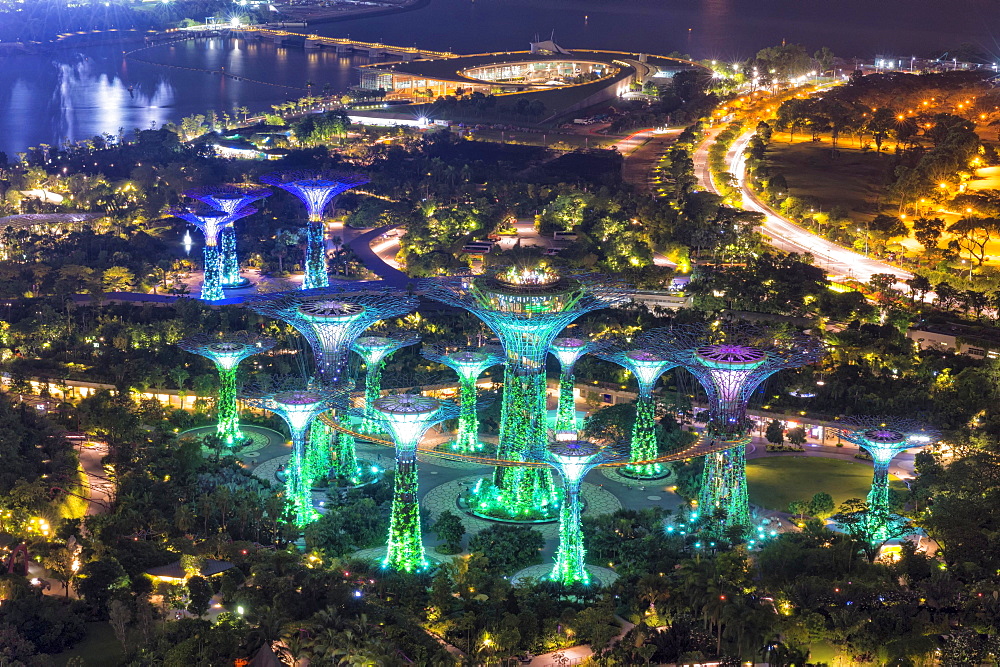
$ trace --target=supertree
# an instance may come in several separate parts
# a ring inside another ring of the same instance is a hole
[[[576,411],[574,396],[574,367],[579,358],[588,353],[596,350],[599,346],[598,342],[572,337],[560,337],[553,340],[549,350],[560,362],[560,375],[559,392],[555,430],[560,431],[577,430]]]
[[[324,209],[341,193],[368,182],[368,178],[362,175],[327,171],[287,170],[273,172],[260,177],[261,182],[271,186],[282,188],[300,199],[307,209],[308,219],[306,230],[307,242],[305,256],[305,275],[302,288],[307,290],[329,286],[329,281],[323,219]]]
[[[653,388],[662,375],[678,365],[677,359],[654,348],[637,347],[624,343],[617,343],[604,351],[596,353],[598,357],[621,366],[630,371],[637,381],[639,391],[636,403],[636,415],[631,434],[630,460],[636,465],[627,466],[626,470],[630,476],[648,479],[664,476],[664,466],[659,463],[642,464],[637,462],[655,460],[658,455],[658,447],[656,435],[655,404],[652,394]]]
[[[386,318],[402,316],[416,309],[418,301],[415,297],[400,293],[396,290],[369,286],[345,286],[333,288],[265,294],[248,298],[244,304],[256,312],[285,322],[299,331],[313,350],[315,362],[313,383],[323,386],[339,386],[346,378],[351,344],[371,325]],[[350,434],[339,433],[334,444],[334,457],[332,464],[337,475],[349,479],[356,477],[359,470],[354,439]],[[331,462],[323,456],[329,448],[319,447],[311,451],[310,464],[316,477],[322,477],[330,470]],[[331,436],[326,425],[318,424],[314,433],[317,442],[330,441]]]
[[[250,184],[224,184],[190,189],[183,193],[187,197],[198,200],[212,208],[232,214],[241,209],[272,194],[269,189]],[[227,289],[246,286],[250,282],[240,275],[239,262],[236,247],[235,226],[228,226],[221,232],[221,258],[222,286]]]
[[[171,215],[178,217],[200,229],[205,237],[204,256],[204,277],[201,294],[202,300],[213,301],[225,299],[222,284],[222,265],[218,244],[220,233],[239,219],[257,212],[256,208],[248,206],[231,213],[213,209],[180,210],[172,211]]]
[[[575,431],[556,432],[556,440],[539,453],[538,457],[559,472],[563,482],[564,496],[560,513],[559,534],[559,545],[556,553],[554,566],[547,578],[565,585],[590,584],[590,579],[586,566],[584,540],[581,523],[581,511],[580,490],[583,479],[590,470],[599,465],[624,459],[625,454],[616,448],[593,442],[577,440]]]
[[[386,359],[399,349],[418,343],[420,339],[419,334],[409,331],[394,331],[359,337],[352,343],[351,348],[366,364],[365,394],[365,406],[367,410],[381,394],[381,384],[382,372]],[[376,424],[369,416],[363,419],[359,430],[363,433],[376,433]]]
[[[343,390],[321,387],[250,393],[244,398],[251,407],[276,413],[285,421],[289,429],[292,441],[292,454],[285,473],[286,499],[292,507],[295,525],[303,528],[317,518],[318,514],[312,504],[312,491],[313,481],[305,464],[306,454],[306,435],[314,419],[320,414],[330,409],[333,404],[345,400]]]
[[[847,418],[835,429],[841,437],[861,447],[872,456],[874,467],[873,481],[867,498],[869,509],[875,517],[883,523],[890,513],[888,476],[890,463],[900,453],[911,448],[923,447],[937,442],[940,437],[940,431],[928,428],[913,420],[899,417],[855,416]]]
[[[722,513],[721,525],[709,528],[720,535],[736,525],[749,529],[751,521],[746,481],[746,450],[751,423],[746,414],[749,399],[766,379],[781,370],[803,366],[819,361],[824,352],[824,345],[819,339],[793,331],[772,327],[735,323],[718,324],[650,330],[639,337],[643,345],[660,345],[697,379],[706,392],[709,408],[706,436],[714,441],[733,442],[732,448],[706,456],[698,510],[705,517],[713,517],[718,512]]]
[[[236,380],[238,366],[246,358],[272,349],[276,343],[274,339],[241,332],[219,334],[198,334],[179,341],[178,346],[189,352],[206,357],[213,361],[219,374],[220,388],[216,403],[218,415],[217,432],[227,447],[236,447],[246,439],[240,430]]]
[[[460,409],[454,403],[420,395],[403,393],[377,398],[371,407],[373,416],[382,422],[392,437],[396,450],[396,466],[394,492],[390,520],[387,555],[383,563],[383,567],[410,572],[421,570],[427,567],[421,536],[416,455],[419,442],[428,429],[435,424],[456,417]]]
[[[472,277],[449,277],[425,281],[424,290],[427,297],[470,311],[485,323],[498,337],[506,353],[498,459],[522,461],[530,450],[538,448],[548,439],[544,417],[546,413],[546,356],[553,340],[560,331],[585,313],[623,303],[628,293],[608,277],[586,276],[564,276],[543,264],[530,267],[511,266],[491,274]],[[539,511],[549,512],[554,495],[550,474],[546,469],[497,467],[489,504],[506,516],[528,516]]]
[[[460,411],[457,435],[451,447],[455,452],[472,453],[482,450],[482,445],[479,440],[479,423],[477,411],[477,380],[487,368],[504,363],[503,350],[496,346],[485,346],[478,348],[466,348],[459,346],[425,344],[422,349],[422,355],[429,360],[445,365],[454,370],[459,378],[459,395]]]

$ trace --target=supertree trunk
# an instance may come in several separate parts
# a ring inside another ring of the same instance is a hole
[[[307,223],[306,232],[305,273],[303,289],[311,289],[329,286],[329,281],[324,229],[323,223],[321,219],[317,221],[311,220]]]
[[[210,245],[206,244],[203,251],[204,259],[204,279],[201,292],[201,299],[209,301],[217,301],[225,298],[221,282],[221,261],[217,245]]]
[[[359,467],[356,450],[356,444],[353,436],[346,433],[340,432],[335,434],[333,468],[337,475],[343,478],[350,479],[358,475]]]
[[[506,369],[501,412],[500,444],[498,451],[498,459],[520,461],[527,460],[527,454],[537,443],[546,441],[545,420],[545,374],[519,374]],[[498,502],[506,507],[513,515],[526,514],[543,508],[555,500],[554,488],[551,472],[545,468],[497,467],[494,476],[494,483],[500,494]]]
[[[306,457],[307,461],[308,476],[315,482],[325,480],[328,476],[332,467],[331,448],[331,428],[318,419],[311,424]]]
[[[240,430],[239,415],[237,404],[237,393],[236,368],[223,368],[217,365],[219,375],[220,387],[216,405],[218,416],[217,432],[227,447],[235,447],[245,438]]]
[[[475,377],[461,377],[460,382],[460,410],[458,430],[457,436],[453,446],[456,451],[464,453],[473,453],[480,449],[478,430],[479,424],[477,410],[477,390]]]
[[[658,458],[658,446],[655,429],[655,402],[649,391],[641,391],[636,403],[636,416],[631,435],[631,454],[629,459],[633,462],[648,461]],[[663,465],[658,463],[631,465],[627,469],[638,475],[654,477],[663,474]]]
[[[556,554],[554,566],[548,578],[564,585],[589,584],[590,580],[586,567],[584,540],[581,524],[580,490],[581,484],[580,480],[566,480],[564,484],[565,498],[560,514],[559,535],[559,544]]]
[[[417,497],[418,490],[415,443],[413,447],[408,447],[403,451],[397,450],[397,462],[390,522],[387,555],[383,565],[392,569],[410,572],[424,568],[426,564],[423,548]]]
[[[295,430],[292,434],[292,452],[286,472],[286,490],[288,501],[292,508],[293,518],[295,525],[301,528],[306,526],[315,520],[318,515],[312,505],[312,489],[313,479],[308,475],[306,460],[306,442],[305,431]]]
[[[724,513],[720,523],[723,529],[733,526],[750,527],[751,521],[746,481],[746,448],[744,443],[728,450],[710,454],[706,456],[699,502],[699,513],[710,522],[715,513],[720,510]]]
[[[575,378],[573,372],[564,372],[560,374],[560,387],[557,412],[556,425],[555,431],[573,431],[577,430],[576,416],[576,410],[574,396],[574,390]]]
[[[373,434],[380,430],[379,423],[374,420],[370,417],[372,407],[380,395],[381,391],[382,372],[384,365],[384,361],[378,361],[370,364],[365,376],[365,417],[362,421],[359,430],[362,433]]]
[[[234,227],[231,226],[224,229],[221,234],[221,278],[223,286],[236,286],[241,284],[240,267],[236,247],[236,235]]]

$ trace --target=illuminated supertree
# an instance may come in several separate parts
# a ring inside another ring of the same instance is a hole
[[[365,398],[365,408],[372,406],[381,392],[381,382],[382,372],[386,359],[396,351],[404,347],[416,344],[420,341],[420,335],[414,332],[399,331],[359,337],[352,344],[351,349],[362,358],[366,365]],[[363,433],[373,433],[377,432],[376,424],[369,416],[363,419],[359,430]]]
[[[187,197],[198,200],[215,209],[231,214],[273,194],[269,189],[250,184],[222,184],[191,189],[183,193]],[[221,232],[221,258],[222,286],[227,289],[246,286],[250,282],[240,275],[236,243],[235,226],[228,226]]]
[[[238,366],[247,357],[270,350],[276,343],[275,339],[239,332],[215,335],[211,334],[198,334],[177,342],[178,346],[189,352],[206,357],[213,361],[219,374],[220,388],[216,403],[218,418],[217,432],[227,447],[238,447],[246,438],[240,430],[237,402],[237,386],[236,379]]]
[[[593,341],[570,337],[555,338],[548,351],[560,361],[560,387],[555,427],[555,431],[566,431],[577,430],[576,411],[574,396],[574,367],[580,357],[598,348],[599,344]]]
[[[477,380],[487,368],[504,363],[503,349],[495,346],[486,346],[478,348],[465,348],[460,346],[430,345],[425,344],[422,349],[422,355],[427,359],[447,366],[455,371],[459,378],[459,395],[460,411],[457,436],[451,447],[455,452],[472,453],[482,449],[478,434],[479,424],[477,409]]]
[[[636,379],[639,389],[636,404],[636,416],[631,435],[630,461],[635,462],[648,461],[658,457],[658,447],[656,435],[655,402],[652,395],[653,388],[662,375],[679,364],[676,359],[653,348],[632,347],[626,344],[620,344],[603,352],[598,352],[596,356],[628,369]],[[663,476],[665,472],[662,464],[658,463],[630,465],[626,469],[629,475],[640,478],[651,479]]]
[[[458,415],[459,407],[453,403],[419,395],[403,393],[377,398],[372,406],[372,414],[385,425],[386,430],[391,434],[396,450],[396,466],[394,492],[390,520],[387,556],[383,563],[384,567],[410,572],[421,570],[427,567],[421,536],[416,455],[418,444],[428,429],[439,422],[454,418]]]
[[[225,299],[222,283],[222,265],[218,243],[221,232],[239,219],[257,212],[254,207],[248,206],[231,213],[214,209],[182,210],[172,211],[171,215],[182,219],[201,230],[205,237],[204,256],[204,277],[201,294],[202,300],[213,301]]]
[[[560,331],[585,313],[623,303],[628,293],[607,277],[585,276],[563,276],[543,265],[530,268],[510,267],[489,275],[470,277],[449,277],[425,281],[424,288],[427,297],[470,311],[485,323],[501,341],[506,355],[498,453],[498,459],[523,460],[529,451],[544,446],[547,440],[546,425],[543,417],[546,413],[546,356],[553,340]],[[504,516],[529,516],[540,511],[548,513],[554,496],[550,473],[543,469],[498,467],[494,475],[494,487],[490,492],[490,505]]]
[[[564,496],[560,514],[559,535],[559,545],[556,553],[554,566],[547,578],[565,585],[590,584],[590,579],[586,566],[584,539],[581,523],[581,509],[580,491],[582,480],[591,469],[602,464],[623,459],[625,454],[616,449],[592,442],[576,440],[576,431],[556,432],[556,440],[537,456],[559,472],[563,482]]]
[[[329,281],[323,217],[324,209],[341,193],[368,182],[368,178],[363,175],[325,171],[290,170],[273,172],[260,177],[260,181],[268,185],[282,188],[300,199],[307,209],[308,221],[306,230],[305,275],[302,289],[322,288],[329,285]]]
[[[867,499],[869,508],[876,519],[884,524],[890,513],[889,496],[889,465],[898,454],[908,449],[922,447],[936,443],[940,437],[940,431],[927,428],[913,420],[898,417],[854,416],[846,419],[836,429],[844,439],[858,445],[872,456],[874,467],[873,481]]]
[[[745,412],[750,398],[767,378],[779,371],[811,364],[822,358],[824,347],[820,340],[800,333],[761,326],[729,323],[725,324],[653,330],[639,337],[644,344],[659,342],[671,351],[680,364],[695,376],[706,392],[709,404],[709,413],[706,436],[714,440],[734,443],[733,448],[706,456],[699,505],[700,512],[707,517],[721,509],[724,516],[719,532],[734,526],[751,527],[751,521],[746,481],[746,450],[751,424]]]
[[[246,402],[253,407],[275,413],[285,421],[289,429],[292,441],[292,454],[285,472],[286,501],[292,506],[295,524],[300,527],[306,526],[318,517],[318,513],[313,506],[312,499],[313,480],[306,466],[306,435],[314,419],[320,414],[331,408],[334,403],[344,401],[343,391],[320,387],[315,388],[275,391],[245,396]]]
[[[313,383],[323,386],[338,386],[346,379],[351,345],[371,325],[386,318],[402,316],[416,309],[418,301],[415,297],[400,293],[396,290],[367,286],[345,286],[330,288],[259,295],[247,299],[244,304],[258,313],[286,322],[300,332],[313,349],[315,363]],[[354,439],[349,434],[339,433],[333,443],[334,457],[332,464],[338,476],[350,479],[357,476],[359,470]],[[329,448],[316,448],[309,459],[315,475],[322,477],[330,468],[331,462],[322,455]],[[316,428],[325,432],[315,434],[317,442],[331,441],[326,425],[319,424]]]

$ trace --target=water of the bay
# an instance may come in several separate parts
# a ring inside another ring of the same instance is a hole
[[[568,48],[599,48],[668,54],[673,51],[722,60],[750,56],[761,47],[786,41],[804,44],[811,51],[826,44],[840,56],[921,55],[967,43],[1000,59],[1000,26],[996,0],[958,0],[948,4],[930,0],[640,0],[432,0],[426,7],[406,13],[312,26],[309,31],[327,35],[466,53],[523,49],[536,34],[546,39],[554,30],[557,42]],[[304,94],[307,80],[316,90],[344,90],[356,78],[355,66],[367,61],[319,51],[277,47],[270,43],[218,38],[154,47],[123,56],[141,44],[62,49],[45,55],[0,56],[0,150],[11,154],[42,143],[53,144],[172,121],[211,109],[221,113],[242,106],[258,111]],[[219,76],[220,67],[241,79]]]

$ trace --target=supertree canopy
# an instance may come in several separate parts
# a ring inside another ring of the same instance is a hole
[[[203,232],[205,240],[204,253],[204,277],[201,294],[202,300],[213,301],[225,299],[222,283],[222,262],[218,244],[220,234],[226,227],[231,227],[236,220],[258,212],[253,206],[247,206],[230,213],[214,209],[180,210],[172,211],[171,215],[178,217],[195,226]]]
[[[456,417],[460,409],[454,403],[414,394],[395,394],[376,399],[372,407],[372,414],[383,423],[393,439],[396,449],[396,467],[394,492],[390,520],[387,555],[383,567],[410,572],[421,570],[427,567],[421,536],[416,455],[419,442],[428,429],[435,424]]]
[[[889,491],[889,465],[898,454],[908,449],[922,447],[936,443],[940,437],[940,431],[927,428],[914,420],[896,417],[855,416],[847,418],[836,429],[842,437],[864,449],[872,456],[874,467],[873,482],[867,499],[869,507],[877,522],[885,525],[890,514]]]
[[[210,334],[198,334],[179,341],[178,346],[189,352],[209,358],[213,361],[219,374],[220,388],[216,404],[218,416],[217,432],[227,447],[235,447],[244,441],[245,437],[240,429],[237,396],[236,376],[239,364],[247,357],[267,351],[274,348],[275,339],[239,332],[214,335]]]
[[[542,447],[547,440],[544,416],[546,412],[546,356],[553,340],[560,331],[585,313],[625,302],[627,292],[607,277],[587,276],[564,276],[544,264],[531,267],[512,266],[491,274],[472,277],[447,277],[424,282],[425,294],[431,298],[472,312],[494,332],[501,342],[506,356],[498,452],[498,459],[523,460],[529,450]],[[529,516],[540,511],[550,511],[554,493],[548,470],[498,467],[495,473],[491,504],[507,516]]]
[[[574,393],[574,367],[579,358],[599,347],[597,342],[574,337],[562,337],[554,339],[549,350],[560,362],[560,387],[555,427],[555,431],[568,431],[577,429]]]
[[[320,387],[273,391],[247,395],[245,399],[251,406],[277,414],[287,423],[292,441],[292,455],[285,473],[286,500],[291,505],[295,524],[300,527],[307,525],[317,518],[318,514],[312,504],[312,492],[313,480],[309,475],[305,464],[306,454],[306,435],[314,419],[334,404],[345,400],[343,390]]]
[[[677,361],[671,356],[654,348],[635,347],[625,343],[619,343],[603,352],[598,353],[597,356],[628,369],[636,379],[639,389],[636,404],[636,418],[632,428],[630,458],[634,464],[626,468],[626,472],[632,476],[651,479],[663,476],[665,471],[661,463],[638,463],[658,458],[658,447],[656,435],[655,403],[652,394],[655,384],[664,373],[678,365]]]
[[[479,377],[487,368],[504,363],[503,349],[495,346],[486,346],[477,348],[443,345],[425,345],[422,349],[422,355],[429,360],[445,365],[453,369],[459,377],[459,400],[461,409],[456,440],[451,444],[452,450],[464,453],[473,453],[483,449],[478,436],[479,424],[477,409],[478,394],[476,384]]]
[[[212,208],[232,214],[272,194],[271,190],[252,184],[222,184],[191,189],[183,193],[187,197],[198,200]],[[250,281],[240,276],[239,261],[236,249],[235,226],[228,226],[221,232],[221,259],[222,287],[227,288],[246,286]]]
[[[366,365],[365,404],[366,409],[373,405],[380,394],[382,372],[386,359],[396,351],[404,347],[416,344],[421,340],[419,334],[409,331],[394,331],[365,336],[357,338],[350,348],[363,359]],[[376,433],[376,424],[369,416],[362,420],[361,433]]]
[[[299,198],[306,207],[308,215],[306,252],[305,257],[305,274],[303,289],[323,288],[329,285],[329,281],[323,219],[323,213],[327,206],[341,193],[368,182],[368,178],[363,175],[328,171],[288,170],[274,172],[261,176],[260,180],[265,184],[281,188]]]
[[[584,540],[581,523],[581,509],[580,490],[583,478],[590,470],[599,465],[623,459],[624,453],[616,449],[593,442],[576,440],[576,431],[556,432],[556,440],[536,456],[558,471],[563,481],[564,489],[564,498],[560,514],[559,535],[559,545],[556,553],[554,566],[548,578],[564,585],[589,584],[590,580],[586,567]]]

